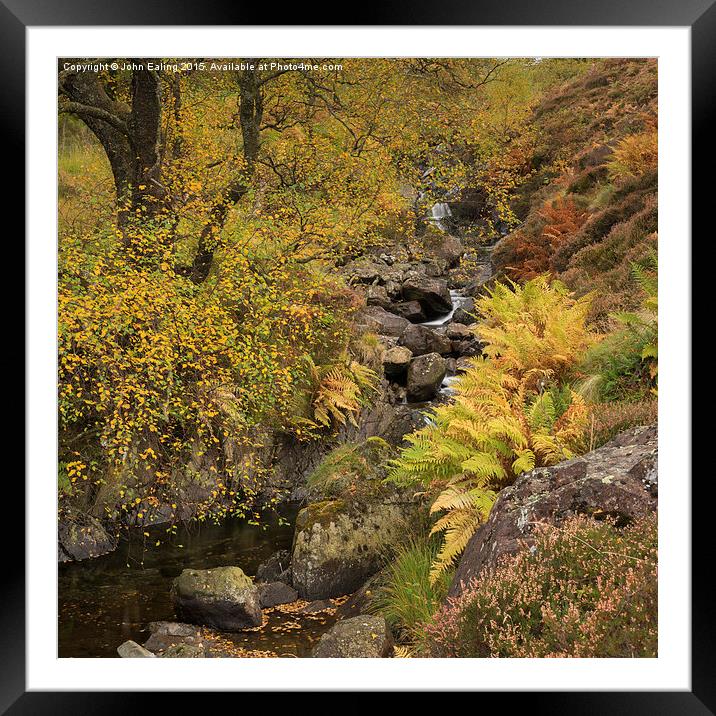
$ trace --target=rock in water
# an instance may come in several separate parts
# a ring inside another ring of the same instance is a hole
[[[388,350],[383,357],[383,366],[386,376],[393,377],[404,375],[408,368],[413,355],[409,348],[397,346]]]
[[[446,362],[438,353],[430,353],[413,359],[408,369],[407,388],[407,399],[412,402],[422,402],[432,399],[438,392],[446,372]]]
[[[297,600],[298,596],[297,591],[285,583],[279,582],[269,582],[258,585],[260,604],[262,608],[269,608],[283,604],[291,603]]]
[[[406,327],[400,337],[400,343],[411,351],[416,356],[430,353],[449,354],[453,348],[450,339],[443,335],[425,326],[411,324]]]
[[[129,639],[117,648],[118,655],[123,658],[154,658],[155,655],[137,643]]]
[[[353,506],[341,498],[312,503],[302,510],[297,517],[292,560],[293,585],[302,599],[313,600],[327,599],[352,593],[382,567],[386,549],[398,544],[405,534],[408,507],[405,503],[384,501]]]
[[[259,565],[256,572],[255,581],[257,584],[263,582],[283,582],[287,584],[291,584],[290,565],[290,550],[279,550],[272,555],[269,559]]]
[[[393,640],[384,618],[375,616],[362,615],[341,621],[336,624],[326,633],[322,636],[312,656],[316,658],[382,658],[389,657],[393,650]]]
[[[623,525],[657,508],[657,427],[652,426],[627,431],[603,446],[580,457],[549,467],[536,469],[519,476],[513,485],[501,491],[487,521],[472,537],[465,549],[449,591],[450,596],[460,595],[467,583],[486,569],[493,569],[502,556],[515,553],[531,544],[533,531],[538,523],[558,525],[573,514],[584,514],[600,518],[609,517]]]
[[[446,281],[422,275],[412,275],[402,284],[402,295],[406,301],[414,300],[419,302],[428,315],[435,316],[449,313],[452,308],[452,301],[448,285]]]
[[[177,616],[187,622],[206,625],[224,631],[236,631],[261,625],[262,615],[258,590],[251,580],[240,568],[229,566],[205,570],[186,569],[174,580],[171,592],[172,599]]]

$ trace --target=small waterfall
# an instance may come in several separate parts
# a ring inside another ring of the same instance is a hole
[[[431,219],[433,222],[441,231],[446,232],[448,231],[448,223],[444,220],[451,217],[452,213],[448,204],[444,202],[440,202],[433,205],[431,209]]]
[[[452,309],[448,313],[433,319],[420,322],[420,325],[432,327],[442,326],[451,320],[457,308],[463,307],[470,299],[468,296],[462,296],[458,290],[451,290],[450,292],[452,303]]]

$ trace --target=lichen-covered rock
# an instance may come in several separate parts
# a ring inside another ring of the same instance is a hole
[[[123,658],[154,658],[155,655],[137,643],[129,639],[117,648],[118,655]]]
[[[411,361],[407,376],[407,399],[412,402],[420,402],[432,399],[438,392],[446,372],[446,362],[438,353],[431,353],[426,355],[418,356]]]
[[[584,514],[599,518],[611,518],[622,525],[657,509],[657,473],[658,451],[656,426],[630,429],[602,447],[580,457],[545,468],[539,468],[521,475],[512,486],[501,491],[486,523],[473,536],[465,549],[449,591],[450,596],[459,595],[470,580],[476,577],[485,569],[493,569],[502,556],[514,553],[530,545],[535,527],[540,523],[558,525],[573,514]]]
[[[397,377],[406,373],[413,355],[409,348],[401,346],[397,346],[387,350],[383,357],[383,369],[387,377]]]
[[[77,510],[73,510],[65,515],[58,525],[58,562],[77,561],[102,555],[112,551],[116,548],[117,540],[107,532],[98,520]]]
[[[205,570],[186,569],[174,580],[171,591],[171,595],[175,610],[179,618],[191,623],[207,625],[223,631],[238,631],[260,625],[262,621],[262,616],[258,590],[251,579],[238,567],[229,566]]]
[[[315,658],[385,658],[391,656],[393,649],[393,640],[384,618],[377,616],[362,615],[338,622],[326,633],[322,636],[312,655]]]
[[[298,598],[297,591],[287,584],[280,582],[269,582],[258,585],[259,597],[261,607],[266,609],[274,607],[278,605],[295,602]]]
[[[404,538],[407,518],[416,508],[414,503],[400,501],[397,496],[391,502],[388,497],[383,501],[354,503],[344,499],[326,500],[309,504],[297,516],[292,557],[293,585],[301,598],[311,600],[325,599],[352,593],[381,568],[386,551],[395,546]]]
[[[451,352],[452,348],[450,339],[443,335],[423,325],[411,324],[405,328],[400,337],[400,343],[411,351],[414,356],[424,355],[429,353],[448,354]]]

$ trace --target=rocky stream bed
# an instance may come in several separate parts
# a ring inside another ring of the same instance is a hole
[[[307,487],[306,479],[336,445],[352,445],[366,465],[377,461],[371,437],[397,447],[407,433],[425,424],[427,408],[449,399],[460,373],[482,349],[479,323],[474,313],[474,298],[492,277],[491,246],[465,247],[460,239],[446,234],[428,255],[417,259],[406,246],[359,259],[340,268],[349,282],[365,295],[366,304],[355,320],[363,330],[375,334],[382,348],[383,376],[377,401],[363,411],[358,426],[346,429],[328,446],[283,445],[276,465],[290,499],[263,528],[231,520],[217,526],[188,527],[169,541],[161,541],[165,529],[160,523],[114,548],[97,523],[60,533],[59,607],[59,657],[190,657],[255,656],[276,657],[391,657],[394,643],[382,617],[364,613],[373,580],[384,564],[385,547],[401,542],[407,523],[424,507],[417,496],[383,485],[379,469],[367,476],[358,494],[323,494]],[[560,521],[575,511],[629,518],[656,508],[656,428],[639,429],[577,460],[522,475],[515,485],[502,493],[487,524],[476,533],[459,565],[450,594],[458,594],[464,581],[493,566],[497,555],[513,552],[528,543],[532,523]],[[75,560],[103,552],[109,553],[94,559]]]

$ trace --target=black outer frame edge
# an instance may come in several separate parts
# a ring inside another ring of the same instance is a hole
[[[692,647],[692,691],[700,700],[716,713],[716,621],[714,617],[712,575],[703,565],[712,563],[713,533],[709,529],[713,522],[712,501],[708,499],[707,486],[711,485],[706,472],[695,470],[695,446],[705,444],[712,421],[698,422],[692,418],[692,462],[690,466],[692,497],[692,623],[691,627]],[[716,4],[712,4],[693,24],[691,33],[692,103],[692,236],[690,244],[692,254],[692,316],[694,306],[693,289],[697,284],[694,278],[693,267],[698,266],[702,271],[709,266],[708,262],[694,262],[693,255],[697,235],[701,240],[713,200],[708,185],[708,178],[713,169],[715,159],[713,134],[716,120]],[[693,349],[694,322],[692,317],[691,330],[691,355],[692,377],[696,367]],[[701,285],[710,285],[708,276],[702,276]]]
[[[706,172],[712,169],[713,137],[716,78],[716,5],[713,0],[650,1],[629,2],[622,0],[543,0],[538,4],[525,0],[460,6],[460,0],[442,0],[439,16],[433,6],[402,2],[375,8],[370,17],[372,25],[518,25],[560,25],[692,26],[692,145],[697,151],[692,154],[693,219],[710,207],[712,190]],[[178,7],[176,0],[155,0],[151,3],[125,0],[120,3],[101,3],[96,0],[72,0],[56,5],[50,0],[0,0],[0,52],[6,71],[0,96],[0,115],[6,152],[14,157],[15,181],[7,198],[19,207],[24,198],[25,74],[25,26],[142,25],[261,25],[266,15],[255,6],[195,3]],[[692,692],[522,692],[480,693],[480,703],[495,697],[513,707],[525,706],[533,713],[611,714],[618,716],[689,714],[716,714],[716,643],[708,569],[692,573]],[[0,712],[14,716],[68,713],[80,715],[126,713],[128,709],[164,705],[169,694],[180,697],[185,707],[194,702],[195,694],[177,692],[147,693],[115,692],[25,692],[25,551],[11,550],[3,571],[3,602],[0,615]],[[693,549],[701,549],[713,542],[708,516],[709,500],[693,500]],[[17,480],[6,483],[5,487],[16,492],[11,503],[15,510],[25,503],[24,489]],[[306,22],[305,7],[282,14],[287,26],[292,19]],[[249,705],[249,692],[240,695],[242,705]],[[700,497],[704,486],[692,484]],[[694,554],[691,563],[704,565]],[[360,705],[362,693],[352,703]],[[201,694],[202,705],[209,694]],[[695,180],[702,173],[702,184]]]
[[[425,0],[392,0],[369,7],[364,11],[356,7],[352,13],[353,25],[371,26],[378,25],[586,25],[605,26],[614,25],[647,26],[692,25],[714,0],[549,0],[509,0],[500,2],[496,0],[441,0],[439,7]],[[199,2],[195,0],[155,0],[112,2],[97,0],[68,0],[60,4],[53,0],[1,0],[26,25],[63,25],[70,26],[103,25],[264,25],[270,15],[265,4],[239,2]],[[281,25],[339,25],[344,23],[336,20],[335,5],[311,5],[309,15],[303,2],[282,6],[280,12],[281,23],[267,23]]]

